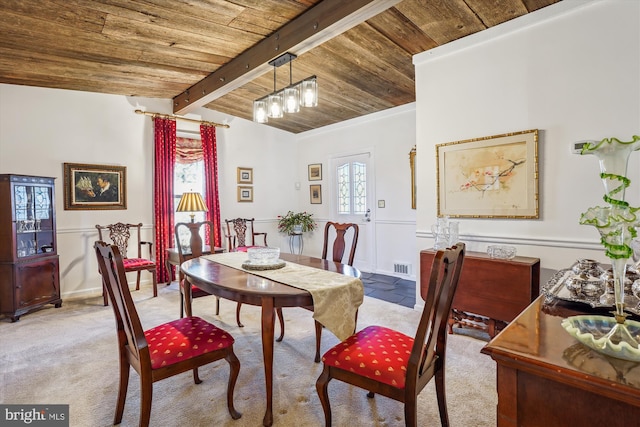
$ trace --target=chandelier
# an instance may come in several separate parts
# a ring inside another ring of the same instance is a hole
[[[272,93],[256,100],[253,103],[253,121],[260,123],[267,123],[269,118],[282,118],[285,114],[296,113],[300,111],[300,107],[316,107],[318,102],[318,95],[317,78],[315,75],[304,79],[296,83],[292,83],[292,61],[298,57],[288,52],[267,63],[273,66],[273,73],[274,89]],[[290,85],[278,91],[276,87],[276,68],[288,63],[290,70]]]

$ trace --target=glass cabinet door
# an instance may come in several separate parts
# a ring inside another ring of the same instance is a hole
[[[14,185],[14,197],[16,232],[16,257],[21,258],[54,251],[54,237],[52,203],[52,187],[29,185]]]

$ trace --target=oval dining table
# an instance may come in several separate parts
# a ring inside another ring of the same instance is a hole
[[[210,260],[205,257],[185,261],[180,267],[182,272],[189,283],[213,295],[230,300],[252,305],[261,306],[261,327],[266,389],[266,409],[263,421],[263,426],[271,426],[273,422],[273,367],[275,310],[284,307],[309,307],[313,306],[312,296],[308,291],[257,276],[248,271],[236,269]],[[280,253],[280,259],[286,261],[306,266],[334,272],[357,278],[361,275],[359,270],[348,265],[303,255],[288,254]],[[185,299],[185,311],[187,316],[192,316],[191,299],[191,286],[186,286]]]

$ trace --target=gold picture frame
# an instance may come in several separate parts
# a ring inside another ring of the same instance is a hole
[[[414,146],[411,150],[409,154],[410,169],[411,189],[411,209],[417,209],[416,196],[417,191],[416,184],[416,147]]]
[[[253,202],[253,187],[247,186],[238,186],[237,189],[237,201],[240,202]]]
[[[315,185],[310,185],[310,203],[313,204],[322,204],[322,194],[321,185],[319,184],[313,184]]]
[[[539,218],[538,198],[538,129],[491,136],[436,145],[437,185],[437,215],[462,218],[497,218],[530,219]]]
[[[240,184],[252,184],[253,182],[253,168],[239,167],[237,169],[237,183]]]
[[[313,181],[322,180],[322,164],[309,164],[308,167],[308,179],[309,181]]]
[[[87,164],[70,163],[64,163],[64,210],[121,210],[127,208],[126,187],[126,167],[122,166]]]

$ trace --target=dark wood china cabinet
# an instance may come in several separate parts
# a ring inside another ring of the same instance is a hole
[[[57,307],[61,306],[59,275],[59,258],[57,252],[55,210],[55,193],[54,178],[8,174],[0,174],[0,314],[7,316],[14,322],[23,314],[48,304],[53,304]]]

